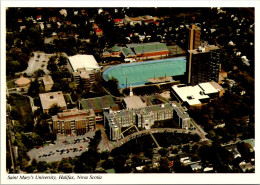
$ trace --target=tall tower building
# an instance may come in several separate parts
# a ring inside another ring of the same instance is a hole
[[[188,50],[187,57],[187,70],[186,68],[187,74],[187,83],[192,85],[204,82],[213,81],[214,81],[218,82],[220,63],[220,48],[214,45],[210,45],[203,43],[198,49]]]
[[[193,24],[188,28],[189,30],[188,46],[188,50],[198,49],[198,48],[200,45],[200,41],[201,29],[197,26]]]

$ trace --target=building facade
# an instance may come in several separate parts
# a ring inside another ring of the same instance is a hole
[[[96,128],[96,123],[95,114],[93,110],[92,109],[88,110],[69,109],[57,114],[58,115],[52,116],[53,131],[55,134],[70,135],[83,135],[88,132],[90,131],[94,131]]]
[[[122,138],[121,131],[121,127],[128,127],[134,125],[141,128],[149,129],[153,125],[155,121],[159,121],[171,119],[174,119],[179,126],[183,129],[188,129],[194,127],[192,120],[186,112],[186,111],[179,103],[175,102],[171,102],[165,104],[157,105],[153,105],[141,108],[125,110],[117,111],[116,112],[104,113],[104,126],[108,135],[110,140],[118,140]]]
[[[220,48],[214,45],[203,44],[198,48],[200,49],[188,50],[187,57],[187,70],[186,68],[187,74],[187,83],[193,85],[203,82],[214,81],[218,82],[219,77],[220,65]]]
[[[198,48],[200,45],[200,41],[201,29],[197,26],[193,24],[187,29],[189,30],[188,45],[188,50],[198,49]]]

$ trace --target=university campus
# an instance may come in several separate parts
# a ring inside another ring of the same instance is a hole
[[[138,8],[128,7],[115,8],[109,7],[105,8],[17,8],[11,7],[6,9],[6,135],[6,170],[8,174],[59,173],[175,173],[255,173],[255,8],[250,8]]]

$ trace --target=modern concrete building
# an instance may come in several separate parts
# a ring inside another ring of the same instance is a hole
[[[86,132],[93,131],[96,129],[96,117],[94,112],[92,109],[88,110],[68,109],[70,110],[65,110],[62,112],[54,116],[52,116],[53,130],[54,134],[73,135],[82,135],[86,133]]]
[[[201,29],[197,26],[194,24],[193,24],[187,29],[189,30],[188,45],[188,50],[191,50],[198,49],[198,48],[200,45],[200,41]]]
[[[95,59],[93,55],[77,55],[69,57],[69,62],[68,67],[71,72],[72,72],[74,79],[74,81],[78,84],[80,84],[82,81],[84,85],[89,86],[90,84],[95,82],[95,79],[99,72],[100,71],[100,67]]]
[[[93,55],[75,55],[70,57],[69,58],[69,64],[68,66],[71,72],[79,71],[77,70],[80,69],[84,68],[86,70],[100,70],[100,67],[97,62]]]
[[[220,65],[220,48],[214,45],[208,45],[207,43],[203,43],[198,49],[188,50],[187,57],[187,64],[186,68],[187,78],[187,83],[190,84],[195,85],[202,82],[214,81],[218,82],[219,77]]]
[[[48,113],[50,108],[55,104],[57,104],[62,110],[66,110],[67,109],[67,105],[64,98],[62,91],[57,91],[59,92],[52,92],[39,94],[40,99],[42,107],[44,113]]]
[[[128,127],[134,125],[141,128],[150,129],[151,126],[154,125],[155,121],[160,121],[164,120],[173,119],[179,124],[180,128],[187,129],[194,127],[194,122],[189,116],[186,111],[179,103],[175,102],[166,103],[166,104],[146,106],[147,107],[139,108],[117,111],[112,111],[104,113],[104,126],[108,135],[110,140],[116,140],[121,139],[121,127]]]
[[[83,84],[84,87],[88,87],[95,82],[95,81],[97,74],[95,71],[91,70],[85,70],[84,68],[80,68],[82,69],[79,69],[75,72],[71,73],[73,74],[74,81],[79,85],[79,84]]]
[[[193,86],[187,86],[183,84],[176,85],[172,86],[171,91],[172,94],[174,98],[178,100],[179,103],[189,106],[199,106],[203,103],[205,103],[209,102],[211,98],[222,96],[224,92],[224,90],[220,85],[215,82],[208,82],[204,83],[201,83],[197,85]]]

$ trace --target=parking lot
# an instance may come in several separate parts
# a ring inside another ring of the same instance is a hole
[[[79,156],[84,152],[88,150],[88,146],[91,138],[94,136],[95,132],[89,132],[84,135],[80,136],[72,136],[62,137],[56,140],[54,144],[50,144],[47,146],[37,148],[30,150],[32,151],[27,152],[31,159],[35,158],[38,161],[44,161],[48,162],[59,161],[63,158],[65,158]]]
[[[26,70],[24,71],[22,71],[28,75],[32,75],[36,70],[41,69],[47,74],[50,72],[47,69],[47,65],[50,57],[54,55],[55,54],[47,54],[43,52],[33,52],[34,56],[29,59],[28,66]]]

